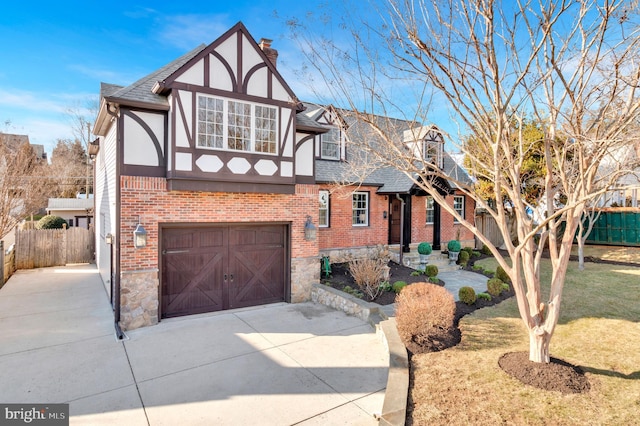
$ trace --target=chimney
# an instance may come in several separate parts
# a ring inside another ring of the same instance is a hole
[[[275,49],[271,48],[272,39],[262,38],[260,41],[259,45],[267,57],[272,63],[275,67],[277,64],[278,51]]]

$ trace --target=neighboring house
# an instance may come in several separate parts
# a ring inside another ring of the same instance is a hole
[[[16,134],[0,133],[3,142],[12,150],[17,150],[21,145],[25,143],[29,144],[32,148],[35,154],[38,161],[47,162],[47,154],[44,150],[44,146],[40,144],[32,144],[30,143],[28,135],[20,135]]]
[[[327,144],[337,133],[324,114],[305,110],[276,68],[277,53],[265,38],[258,45],[241,22],[237,24],[210,45],[203,45],[126,87],[102,83],[100,109],[92,132],[99,137],[99,150],[95,156],[95,203],[96,257],[98,268],[114,305],[116,324],[127,330],[156,323],[163,318],[283,301],[296,302],[310,300],[311,286],[320,280],[319,254],[330,247],[353,249],[374,244],[395,242],[401,229],[392,219],[402,204],[413,225],[403,227],[411,243],[435,237],[434,226],[426,222],[428,217],[441,218],[442,230],[448,219],[428,207],[428,198],[391,170],[380,171],[381,178],[390,177],[394,182],[366,181],[343,203],[333,194],[326,197],[325,189],[333,190],[331,166],[341,167],[341,159],[349,157],[348,146]],[[450,199],[470,214],[474,207],[465,199]],[[308,232],[308,217],[318,230],[317,237]],[[454,229],[439,232],[442,239],[453,238]],[[319,199],[328,199],[329,205],[319,205]]]
[[[94,202],[93,198],[49,198],[46,213],[49,215],[53,215],[61,217],[66,220],[70,227],[80,227],[88,229],[93,222],[93,216]]]

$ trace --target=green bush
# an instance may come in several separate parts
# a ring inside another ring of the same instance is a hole
[[[479,251],[473,250],[472,253],[472,257],[479,257],[481,256],[481,252]]]
[[[395,281],[392,286],[392,290],[397,294],[399,294],[402,289],[408,285],[405,281]]]
[[[507,283],[503,282],[502,287],[504,292],[505,291],[510,291],[510,285]]]
[[[417,249],[419,254],[426,255],[430,255],[432,252],[432,246],[427,242],[422,242],[418,245]]]
[[[489,301],[493,300],[492,299],[491,295],[487,293],[483,292],[477,294],[477,299],[483,299]]]
[[[495,278],[497,278],[506,283],[511,281],[509,276],[504,269],[500,266],[499,265],[496,269],[496,273]]]
[[[416,270],[412,272],[409,274],[412,276],[419,276],[423,274],[423,271],[419,270]]]
[[[430,277],[435,277],[438,275],[439,271],[437,266],[432,264],[427,264],[425,270],[425,274]]]
[[[449,240],[447,247],[449,252],[460,252],[461,248],[461,245],[459,241],[457,240],[451,240],[450,242]]]
[[[475,291],[472,287],[466,286],[459,288],[459,294],[458,292],[459,300],[467,305],[471,305],[475,303],[477,298]]]
[[[497,297],[502,293],[503,289],[503,281],[498,278],[492,278],[488,280],[487,285],[487,290],[490,295],[494,297]]]
[[[382,291],[389,292],[393,290],[392,286],[388,281],[384,281],[380,284],[380,288]]]
[[[68,225],[67,224],[66,220],[58,216],[48,215],[41,218],[35,225],[36,229],[63,229],[64,225]]]
[[[492,254],[492,253],[488,246],[484,244],[483,245],[480,251],[482,252],[480,253],[491,256]]]
[[[471,247],[465,247],[461,249],[461,252],[466,252],[470,255],[468,256],[471,257],[473,250],[473,248]]]
[[[483,271],[483,267],[479,265],[474,265],[472,268],[473,272],[474,271],[480,272]]]
[[[460,252],[458,260],[459,260],[459,264],[463,266],[466,266],[468,262],[470,256],[468,251],[464,251],[464,250]]]

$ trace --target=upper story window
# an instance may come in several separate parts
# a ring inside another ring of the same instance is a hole
[[[198,95],[197,147],[234,150],[240,151],[277,154],[277,143],[276,139],[277,129],[277,108],[256,104],[230,100],[208,96]]]
[[[427,133],[422,143],[422,154],[425,162],[431,163],[435,165],[440,168],[443,168],[443,152],[444,142],[441,134],[434,130],[432,130]]]
[[[336,127],[332,127],[328,132],[321,135],[321,159],[328,159],[339,160],[340,158],[341,134],[340,129]]]
[[[354,192],[352,196],[352,226],[368,226],[369,210],[369,193],[365,192]]]
[[[434,201],[433,197],[427,195],[426,200],[426,223],[429,224],[433,224],[434,222]]]
[[[319,227],[329,227],[329,191],[323,190],[319,190]]]
[[[454,196],[453,199],[453,206],[457,213],[459,213],[462,218],[466,217],[465,216],[464,212],[465,198],[464,196]],[[459,221],[455,218],[454,217],[454,222],[458,223]]]

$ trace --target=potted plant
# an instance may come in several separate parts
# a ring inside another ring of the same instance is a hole
[[[422,242],[418,245],[417,250],[419,254],[420,261],[420,265],[427,265],[429,256],[432,252],[432,246],[427,242]]]
[[[454,263],[457,262],[459,254],[461,250],[461,246],[460,241],[456,240],[451,240],[450,242],[449,240],[447,247],[449,254],[450,263]]]

